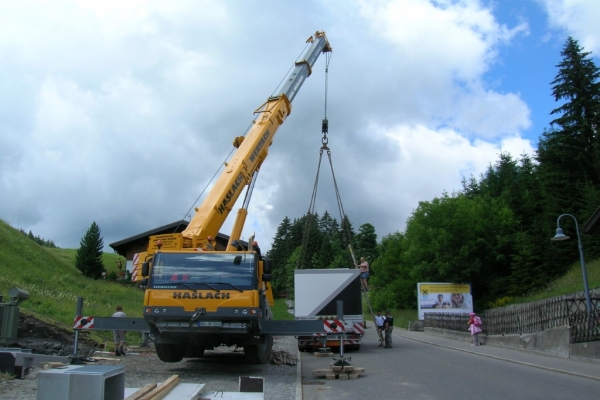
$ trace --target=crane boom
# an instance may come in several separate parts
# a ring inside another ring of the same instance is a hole
[[[296,62],[295,66],[278,95],[271,97],[255,110],[255,114],[259,114],[246,136],[234,138],[233,144],[237,149],[208,195],[196,212],[187,227],[181,234],[183,239],[182,248],[196,248],[204,246],[208,236],[216,236],[239,197],[244,187],[250,184],[267,156],[269,148],[277,131],[291,112],[291,104],[305,80],[312,73],[312,67],[321,53],[330,52],[331,48],[324,32],[318,31],[308,39],[311,44],[301,61]],[[247,209],[243,207],[238,213],[230,238],[230,242],[240,239],[241,232],[247,213]]]

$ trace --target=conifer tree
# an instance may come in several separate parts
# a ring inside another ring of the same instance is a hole
[[[593,198],[600,188],[600,134],[599,130],[600,107],[600,70],[594,63],[589,52],[584,52],[576,40],[569,36],[561,53],[563,59],[557,66],[559,70],[551,85],[554,99],[561,104],[550,113],[556,117],[551,123],[551,128],[543,133],[538,146],[537,157],[544,196],[543,202],[544,216],[542,223],[547,224],[543,231],[552,233],[555,228],[555,221],[560,214],[567,213],[574,215],[582,225],[597,206],[590,198],[590,193]],[[544,262],[546,266],[546,273],[550,276],[561,274],[577,254],[576,241],[570,241],[566,244],[549,246],[544,250]],[[565,221],[564,229],[571,230],[570,221]]]
[[[80,247],[77,251],[76,256],[76,267],[81,271],[84,276],[99,279],[104,271],[104,266],[102,262],[103,249],[104,245],[99,226],[94,221],[80,242]]]

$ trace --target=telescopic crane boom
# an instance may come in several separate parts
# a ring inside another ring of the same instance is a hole
[[[247,214],[247,210],[257,173],[268,154],[269,148],[279,128],[291,112],[291,104],[307,77],[311,74],[313,66],[320,54],[331,51],[331,47],[324,32],[318,31],[306,41],[311,43],[302,60],[298,61],[279,94],[271,97],[254,111],[259,114],[246,136],[237,136],[232,143],[237,149],[208,195],[196,212],[187,227],[181,234],[183,240],[175,247],[190,248],[204,248],[209,236],[215,237],[225,221],[245,186],[249,186],[243,206],[239,210],[230,237],[227,250],[234,251],[235,247],[231,244],[240,239]],[[157,248],[151,240],[149,254]],[[163,244],[165,249],[170,247]]]

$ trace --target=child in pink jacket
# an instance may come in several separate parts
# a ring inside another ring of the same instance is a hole
[[[482,332],[481,326],[482,322],[481,318],[474,313],[469,313],[469,319],[468,323],[470,332],[471,333],[472,341],[471,346],[477,346],[481,345],[478,336],[480,332]]]

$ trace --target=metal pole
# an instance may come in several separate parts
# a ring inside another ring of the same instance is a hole
[[[591,316],[592,307],[591,305],[591,301],[588,282],[587,275],[586,267],[584,258],[583,247],[580,235],[577,219],[573,215],[569,214],[563,214],[558,217],[557,222],[557,227],[559,227],[559,221],[562,216],[570,216],[575,222],[578,241],[578,245],[583,278],[585,299],[586,299],[586,309],[587,313],[588,321]]]
[[[83,298],[78,296],[77,300],[76,311],[76,315],[74,316],[80,316],[82,315],[83,305]],[[78,342],[79,330],[75,328],[74,343],[73,356],[76,356],[78,352]]]
[[[583,277],[584,287],[584,291],[586,300],[587,316],[589,321],[592,310],[591,300],[590,296],[589,287],[587,276],[586,266],[584,258],[583,247],[578,226],[576,219],[575,221],[577,230],[578,242],[578,246],[580,255],[581,265]]]
[[[336,301],[337,311],[337,319],[343,322],[344,316],[343,302],[342,300],[338,300]],[[339,336],[340,340],[340,356],[343,360],[344,352],[344,351],[345,329],[341,336]]]

